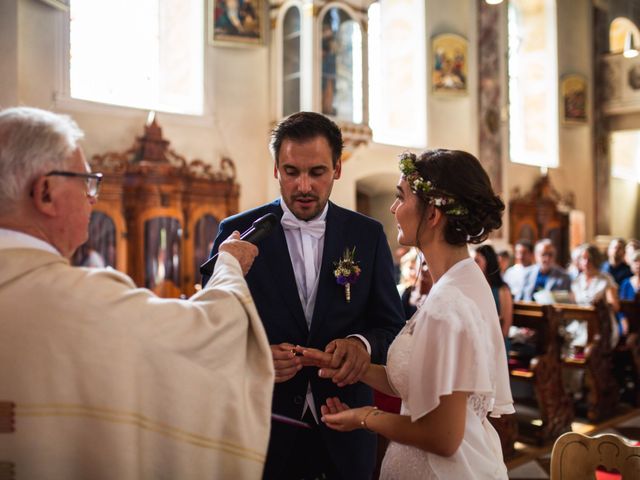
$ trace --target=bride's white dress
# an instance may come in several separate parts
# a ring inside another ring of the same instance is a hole
[[[425,302],[395,339],[389,350],[387,362],[387,373],[390,383],[402,399],[401,415],[410,415],[413,422],[438,407],[440,396],[457,391],[470,392],[467,402],[464,439],[458,451],[452,457],[444,457],[391,441],[382,464],[381,479],[507,479],[507,472],[503,460],[498,435],[486,418],[489,411],[494,417],[513,412],[505,351],[496,308],[489,286],[480,270],[472,259],[465,259],[455,265],[435,284]]]

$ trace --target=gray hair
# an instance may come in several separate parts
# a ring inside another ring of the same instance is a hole
[[[534,250],[536,253],[546,246],[549,245],[554,248],[554,254],[555,252],[555,247],[551,239],[547,238],[543,238],[543,239],[538,240],[535,245]]]
[[[0,212],[6,212],[16,204],[35,178],[55,169],[64,169],[70,156],[78,148],[78,142],[85,134],[70,117],[35,108],[25,107],[16,107],[0,111]]]

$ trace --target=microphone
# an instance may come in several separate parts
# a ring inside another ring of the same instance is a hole
[[[278,219],[276,215],[272,213],[268,213],[254,221],[251,227],[244,232],[241,233],[240,239],[251,243],[255,245],[264,238],[270,234],[274,226],[278,223]],[[206,275],[211,276],[217,259],[218,253],[217,253],[200,266],[200,272],[203,276]]]

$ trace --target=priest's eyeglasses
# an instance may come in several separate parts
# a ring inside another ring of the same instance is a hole
[[[101,182],[103,178],[103,173],[82,173],[67,171],[63,171],[55,170],[46,174],[45,176],[60,176],[76,178],[81,178],[85,180],[86,184],[86,190],[87,196],[94,199],[98,197]]]

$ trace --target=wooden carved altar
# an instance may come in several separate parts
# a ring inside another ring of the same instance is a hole
[[[554,190],[546,173],[538,179],[529,193],[522,195],[517,189],[512,193],[509,205],[509,214],[510,228],[509,241],[513,246],[519,239],[527,239],[533,244],[539,240],[545,238],[550,238],[556,248],[558,265],[565,266],[569,261],[569,212],[573,206],[573,199],[571,194],[564,197]]]
[[[239,186],[236,182],[235,164],[229,158],[222,158],[218,172],[201,160],[188,161],[170,148],[170,142],[163,138],[161,129],[154,118],[145,128],[142,136],[136,138],[134,145],[123,153],[110,152],[93,156],[90,162],[93,171],[104,173],[104,179],[99,198],[92,215],[88,242],[74,256],[74,263],[97,266],[109,265],[130,275],[138,286],[149,288],[162,297],[175,297],[194,294],[200,281],[198,266],[207,259],[220,221],[238,211]]]

